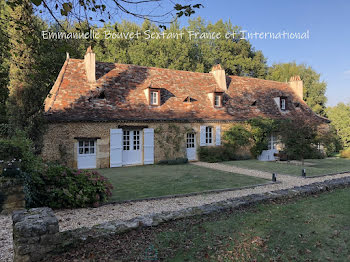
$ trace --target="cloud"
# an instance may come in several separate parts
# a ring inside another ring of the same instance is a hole
[[[346,75],[350,75],[350,70],[347,70],[343,73]]]

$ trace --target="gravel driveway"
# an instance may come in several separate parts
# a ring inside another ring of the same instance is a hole
[[[277,179],[280,183],[246,189],[209,194],[198,195],[171,199],[164,199],[115,204],[111,204],[96,208],[87,208],[75,209],[57,210],[55,213],[59,220],[60,231],[64,231],[81,227],[88,227],[108,221],[115,220],[127,220],[137,216],[153,213],[158,213],[164,211],[174,211],[189,207],[193,207],[220,201],[231,198],[245,196],[251,194],[262,193],[282,189],[291,188],[295,186],[300,186],[332,179],[350,176],[350,173],[306,179],[299,177],[284,175],[278,176]],[[0,261],[12,261],[12,222],[10,216],[0,215]],[[215,163],[196,162],[191,164],[214,169],[268,179],[271,179],[271,173],[247,169]]]

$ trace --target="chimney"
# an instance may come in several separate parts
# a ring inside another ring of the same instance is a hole
[[[225,70],[222,68],[220,64],[216,64],[218,65],[213,66],[210,73],[213,75],[218,85],[223,91],[227,91],[227,87],[226,80]]]
[[[303,82],[300,77],[301,76],[292,76],[289,81],[288,83],[289,85],[298,97],[302,100],[303,100]]]
[[[84,62],[85,66],[86,74],[88,81],[88,82],[92,83],[96,82],[95,67],[95,53],[93,53],[91,46],[89,46],[86,53],[84,57]]]

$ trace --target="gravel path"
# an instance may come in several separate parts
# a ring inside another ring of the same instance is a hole
[[[90,227],[107,221],[116,220],[127,220],[137,216],[166,211],[174,211],[189,207],[193,207],[220,201],[231,198],[245,196],[250,194],[263,193],[276,190],[290,188],[310,184],[316,182],[321,182],[326,180],[350,176],[350,173],[308,179],[298,177],[286,175],[281,175],[276,178],[280,183],[246,189],[209,194],[191,196],[172,199],[165,199],[105,205],[98,208],[89,208],[58,210],[55,213],[59,220],[60,231],[70,230],[81,227]],[[10,216],[0,216],[0,238],[1,242],[0,251],[0,261],[12,261],[12,222]],[[245,169],[237,167],[215,163],[196,162],[192,164],[209,168],[263,178],[271,180],[271,173],[261,171]]]

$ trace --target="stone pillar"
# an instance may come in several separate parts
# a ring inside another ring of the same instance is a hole
[[[23,181],[17,178],[1,177],[0,178],[0,214],[9,214],[13,211],[15,210],[22,209],[25,207],[25,197],[23,189]]]
[[[19,210],[14,212],[12,216],[13,224],[13,234],[14,262],[38,261],[45,258],[56,249],[57,237],[59,230],[58,220],[55,216],[51,208],[44,207],[42,208],[35,208],[27,210]]]

